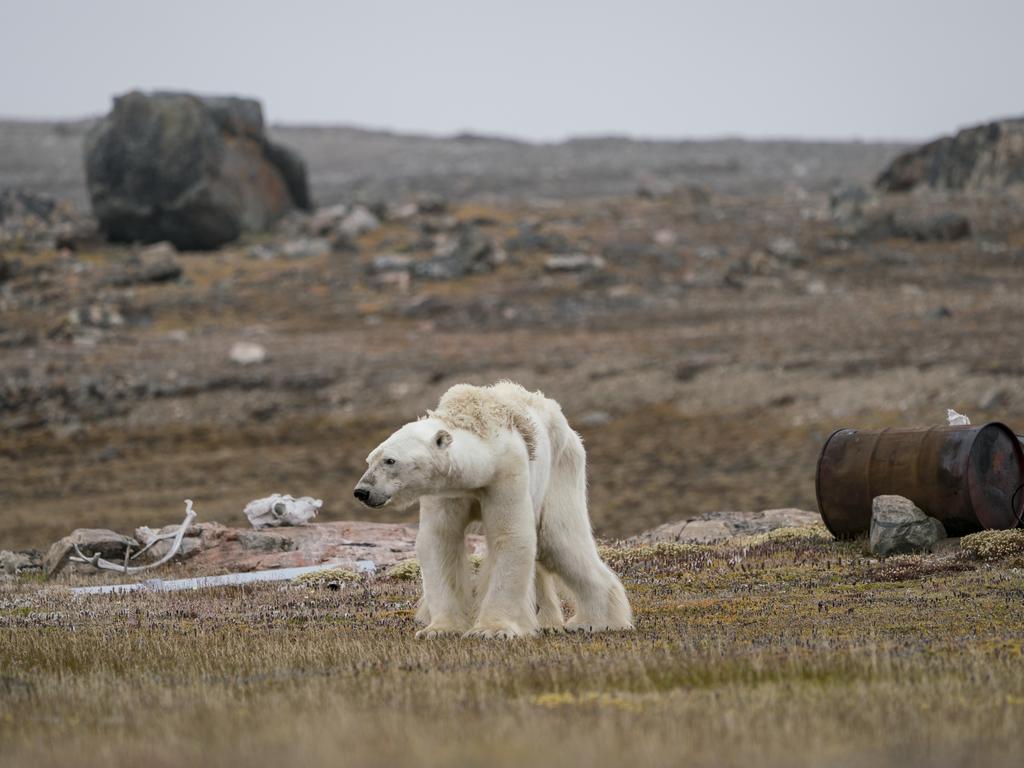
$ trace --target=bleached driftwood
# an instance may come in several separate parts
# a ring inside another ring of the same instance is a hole
[[[274,494],[270,496],[252,501],[244,507],[244,513],[252,526],[256,529],[271,527],[304,525],[315,517],[323,502],[308,496],[296,499],[289,495]]]
[[[126,574],[132,574],[155,568],[167,562],[177,554],[187,531],[197,514],[193,509],[193,501],[189,499],[185,501],[186,507],[186,516],[176,532],[160,534],[151,540],[137,552],[132,553],[130,547],[126,548],[124,561],[120,564],[103,559],[98,552],[89,557],[81,551],[77,544],[73,544],[76,555],[69,557],[70,562],[89,564],[100,570],[108,570]],[[147,551],[158,542],[169,538],[174,538],[170,550],[161,558],[153,563],[137,566],[132,566],[128,564]]]

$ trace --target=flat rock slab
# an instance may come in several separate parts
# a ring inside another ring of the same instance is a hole
[[[309,566],[329,562],[354,569],[358,561],[371,561],[379,568],[414,556],[415,526],[353,521],[340,521],[260,530],[231,528],[215,523],[201,523],[194,526],[195,535],[186,538],[197,539],[199,543],[188,556],[186,562],[198,570],[227,570],[238,572]]]
[[[354,571],[383,570],[398,562],[415,557],[416,525],[409,525],[353,521],[340,521],[259,530],[232,528],[213,522],[198,523],[191,526],[183,540],[179,553],[172,561],[182,574],[199,576],[217,573],[244,573],[282,569],[303,568],[325,564]],[[471,535],[466,538],[469,553],[483,553],[485,548],[483,536]],[[163,557],[172,543],[165,540],[156,544],[149,553],[154,560]],[[138,537],[146,541],[157,533],[173,532],[178,526],[169,526],[159,531],[138,528]],[[83,567],[75,572],[81,574],[99,574],[94,570]],[[167,572],[158,569],[153,575]],[[109,572],[105,575],[117,577],[115,573]]]
[[[659,542],[704,543],[726,540],[734,537],[764,533],[778,528],[807,526],[822,522],[818,512],[789,508],[782,508],[755,512],[733,511],[722,511],[707,513],[698,517],[664,524],[627,539],[628,544],[651,544]]]

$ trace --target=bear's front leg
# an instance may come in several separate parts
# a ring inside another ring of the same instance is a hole
[[[470,499],[448,499],[436,497],[422,497],[420,501],[420,526],[416,541],[416,551],[420,564],[423,589],[423,600],[418,616],[427,619],[427,626],[416,633],[416,638],[430,638],[446,635],[462,635],[472,623],[471,565],[466,552],[465,532],[470,520],[471,504]]]
[[[517,475],[490,489],[481,500],[482,522],[487,543],[491,572],[476,621],[466,636],[490,638],[510,638],[534,634],[538,631],[534,586],[534,577],[537,548],[536,524],[525,478]]]

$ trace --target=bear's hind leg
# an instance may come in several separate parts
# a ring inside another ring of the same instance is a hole
[[[538,562],[536,568],[536,595],[538,610],[538,622],[542,630],[559,632],[564,631],[565,623],[561,605],[561,599],[557,591],[554,576]]]
[[[585,455],[582,444],[574,433],[573,438],[555,464],[544,505],[538,545],[541,563],[561,579],[572,593],[576,612],[566,623],[566,629],[589,631],[632,629],[632,614],[626,593],[619,579],[601,560],[591,530],[586,504]]]

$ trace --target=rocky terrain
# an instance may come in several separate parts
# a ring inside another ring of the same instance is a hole
[[[1024,281],[1024,211],[1015,189],[878,192],[870,185],[900,147],[746,142],[670,143],[591,140],[547,147],[471,137],[438,140],[338,129],[274,129],[306,158],[317,210],[287,215],[270,233],[248,235],[214,252],[180,252],[169,245],[106,245],[83,209],[81,168],[73,161],[85,125],[4,124],[0,182],[21,189],[2,198],[0,277],[0,548],[43,547],[79,526],[121,529],[176,523],[183,498],[194,498],[203,520],[242,526],[245,502],[275,492],[322,497],[321,521],[366,517],[350,496],[368,450],[398,425],[421,414],[453,383],[511,378],[558,398],[589,446],[592,516],[599,535],[622,538],[663,523],[728,509],[814,508],[814,465],[823,440],[837,427],[943,423],[946,407],[1021,426],[1024,407],[1018,385],[1024,366],[1015,318]],[[409,522],[415,512],[384,509],[378,521]]]

